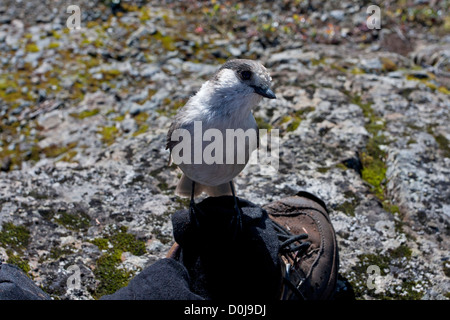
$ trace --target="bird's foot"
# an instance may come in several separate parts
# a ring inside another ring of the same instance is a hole
[[[235,214],[232,218],[230,226],[232,231],[232,238],[233,240],[237,240],[242,233],[243,229],[242,220],[242,212],[240,208],[236,206],[235,205],[234,211],[235,209]]]
[[[233,236],[232,238],[233,240],[237,240],[242,233],[243,229],[242,220],[242,215],[243,217],[242,211],[238,204],[238,199],[235,195],[234,187],[232,182],[230,182],[230,185],[232,193],[234,200],[234,206],[235,216],[234,214],[231,220],[230,226],[233,232]]]
[[[195,211],[196,205],[194,198],[195,183],[193,180],[192,184],[191,197],[190,201],[189,210],[190,219],[194,224],[198,229],[199,227],[199,222]]]

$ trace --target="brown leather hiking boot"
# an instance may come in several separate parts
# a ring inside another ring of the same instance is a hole
[[[281,300],[287,300],[293,299],[320,300],[331,299],[336,289],[337,275],[339,260],[335,233],[325,205],[321,200],[309,193],[301,191],[295,196],[282,199],[263,206],[273,221],[281,242],[279,253],[282,262],[284,279],[281,292]]]

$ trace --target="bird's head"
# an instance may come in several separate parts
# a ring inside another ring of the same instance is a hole
[[[244,59],[235,59],[225,62],[215,74],[212,79],[218,86],[224,89],[230,89],[239,94],[249,95],[250,94],[256,94],[263,97],[271,99],[277,98],[271,88],[271,83],[272,79],[266,68],[260,63],[256,61]]]

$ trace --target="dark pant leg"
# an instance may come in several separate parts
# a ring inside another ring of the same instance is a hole
[[[190,291],[189,284],[189,276],[185,267],[180,263],[173,259],[164,258],[159,260],[141,272],[129,282],[128,286],[122,288],[110,295],[103,296],[100,300],[199,300],[203,298]]]
[[[50,300],[50,297],[37,286],[22,270],[17,267],[13,265],[0,263],[0,300]]]

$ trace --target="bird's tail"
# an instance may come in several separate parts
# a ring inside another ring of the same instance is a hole
[[[209,186],[203,185],[197,182],[196,181],[194,189],[194,197],[201,195],[203,191],[210,196],[215,197],[226,195],[232,195],[230,183],[226,183],[216,186]],[[181,178],[176,187],[175,194],[182,197],[191,197],[192,191],[192,180],[183,174]]]

